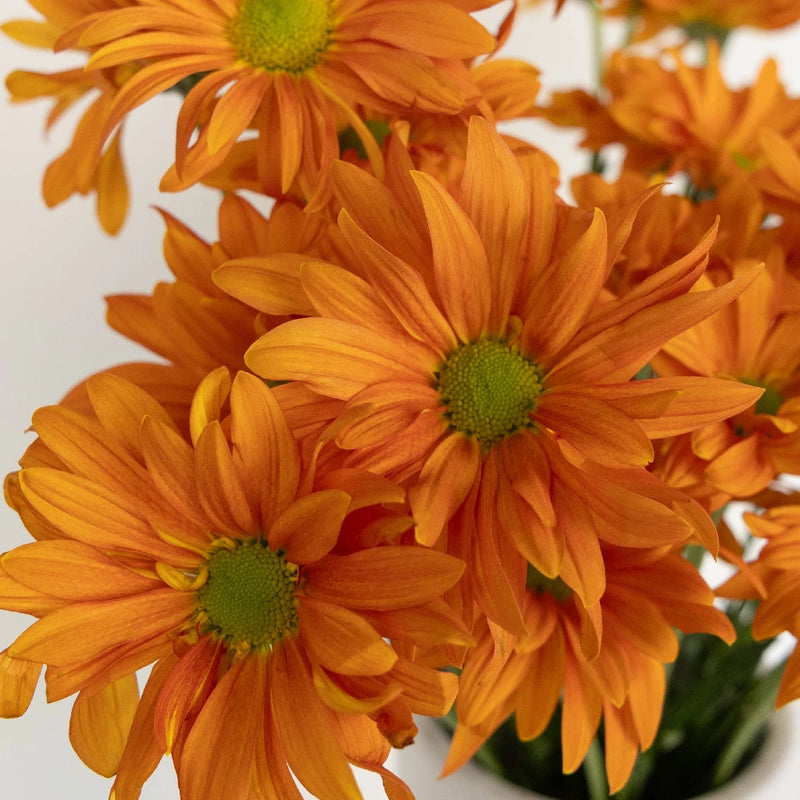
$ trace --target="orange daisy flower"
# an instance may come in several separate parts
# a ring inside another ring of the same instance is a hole
[[[284,262],[286,270],[294,270],[295,262],[283,254],[299,251],[338,258],[337,230],[323,220],[289,202],[277,202],[267,219],[241,197],[226,195],[219,208],[219,240],[210,244],[169,214],[162,212],[165,223],[164,254],[175,281],[158,283],[150,295],[123,294],[107,297],[107,319],[111,327],[169,362],[170,367],[155,364],[127,365],[116,369],[167,406],[182,430],[188,430],[189,407],[198,384],[207,373],[222,365],[234,372],[244,368],[244,352],[262,333],[285,319],[297,300],[283,293],[283,308],[273,303],[269,314],[238,301],[218,288],[210,276],[224,262],[247,257],[247,265],[256,271],[262,263]],[[312,406],[307,402],[309,393],[285,386],[277,390],[293,431],[304,434],[335,415],[339,406],[326,410],[318,403]],[[86,393],[80,386],[63,401],[75,407]],[[325,412],[322,418],[309,412],[313,409]]]
[[[664,664],[674,661],[679,649],[674,627],[688,633],[702,632],[714,634],[731,644],[736,634],[728,618],[713,606],[714,594],[691,564],[674,549],[631,549],[602,545],[608,584],[598,608],[587,609],[573,591],[560,580],[548,580],[531,569],[523,610],[528,633],[518,638],[485,623],[481,626],[477,646],[469,652],[463,669],[456,709],[459,720],[444,769],[446,775],[463,765],[512,713],[520,740],[532,740],[545,730],[560,698],[563,703],[562,731],[563,773],[573,773],[581,764],[602,720],[604,724],[606,770],[612,795],[626,784],[638,753],[651,746],[658,729],[665,693]]]
[[[757,600],[758,604],[751,628],[754,638],[758,640],[769,639],[787,631],[796,638],[800,636],[800,525],[800,506],[794,502],[797,494],[784,497],[782,504],[763,510],[760,514],[746,513],[744,519],[751,533],[767,541],[754,560],[747,563],[747,569],[739,572],[715,591],[719,597]],[[795,648],[785,664],[776,702],[778,708],[800,697],[800,650]]]
[[[766,269],[737,300],[693,328],[674,337],[651,362],[657,373],[664,376],[685,375],[717,376],[764,388],[764,393],[752,407],[728,419],[699,428],[690,434],[691,455],[705,460],[705,478],[711,485],[735,498],[747,497],[763,489],[780,473],[800,472],[800,318],[800,282],[789,273],[782,252],[774,247],[766,256]],[[731,271],[718,268],[701,277],[696,289],[708,288],[728,280]]]
[[[408,151],[414,167],[434,176],[446,186],[456,186],[463,172],[470,110],[458,115],[425,113],[407,108],[400,117],[391,118],[384,114],[369,114],[363,120],[380,144],[384,160],[388,158],[394,140],[399,139]],[[487,108],[495,122],[537,115],[535,99],[540,87],[539,70],[524,62],[508,59],[492,59],[471,65],[469,75],[482,95],[481,108]],[[203,178],[204,184],[226,191],[236,191],[242,188],[272,196],[281,195],[280,162],[272,162],[272,172],[268,173],[269,164],[264,163],[257,140],[238,141],[223,163]],[[366,152],[352,127],[338,131],[342,159],[374,174]],[[334,219],[339,209],[328,185],[326,192],[321,192],[306,206],[307,210],[319,211],[327,204]],[[531,144],[505,134],[504,140],[517,152],[536,150]],[[304,201],[296,186],[291,194],[299,203]],[[180,183],[173,170],[168,180],[177,187]],[[554,178],[558,178],[558,165],[551,161]]]
[[[617,296],[626,294],[685,252],[717,221],[717,235],[709,252],[709,265],[741,269],[763,262],[765,254],[774,246],[779,235],[776,230],[765,230],[763,223],[768,211],[763,196],[750,177],[733,179],[726,183],[711,197],[696,202],[683,195],[658,193],[653,189],[661,181],[638,172],[625,171],[612,184],[596,174],[579,175],[571,183],[571,189],[578,205],[588,210],[598,207],[608,216],[621,214],[647,191],[650,195],[637,214],[637,223],[618,254],[606,284],[607,288]]]
[[[302,265],[297,279],[318,315],[290,321],[266,333],[245,355],[251,370],[268,379],[298,381],[322,395],[347,401],[346,410],[363,416],[341,431],[337,443],[351,452],[347,463],[408,483],[418,541],[434,544],[448,525],[448,546],[471,564],[479,604],[496,621],[513,631],[524,629],[520,613],[528,561],[547,577],[561,576],[590,607],[601,597],[606,583],[598,539],[626,546],[650,547],[682,542],[695,535],[714,550],[716,534],[708,517],[681,493],[669,489],[645,470],[653,455],[651,438],[669,436],[747,408],[761,392],[730,381],[679,379],[628,382],[664,341],[730,301],[754,277],[751,273],[708,293],[684,293],[702,272],[711,236],[636,292],[616,302],[599,303],[608,269],[631,226],[633,213],[607,224],[600,212],[590,215],[559,202],[545,166],[529,159],[520,164],[485,119],[473,116],[459,203],[424,173],[406,173],[399,197],[362,171],[340,163],[334,174],[344,209],[339,225],[366,280],[346,269],[319,262]],[[217,273],[219,284],[246,301],[250,275],[240,282],[236,267],[223,266]]]
[[[37,541],[3,555],[1,581],[41,616],[9,647],[10,659],[46,663],[49,700],[79,692],[73,711],[73,743],[90,766],[117,775],[113,791],[116,800],[134,800],[163,752],[173,755],[184,800],[296,795],[295,778],[317,797],[358,800],[361,796],[347,762],[380,772],[392,797],[409,797],[406,786],[382,766],[391,743],[405,745],[416,732],[411,713],[444,714],[454,699],[457,677],[411,662],[399,649],[433,641],[469,641],[438,598],[458,580],[464,564],[442,553],[404,543],[403,533],[413,522],[404,512],[403,491],[388,481],[349,470],[316,474],[302,470],[294,439],[271,391],[256,377],[240,372],[232,383],[224,367],[209,376],[199,388],[192,413],[192,444],[181,437],[165,410],[135,386],[105,374],[89,381],[95,418],[59,407],[42,408],[34,416],[34,428],[53,459],[51,466],[25,469],[7,478],[7,492]],[[156,662],[139,701],[131,673]],[[113,719],[128,735],[106,736]]]
[[[704,38],[711,34],[722,40],[727,33],[736,28],[749,27],[772,30],[790,25],[800,19],[800,7],[795,0],[618,0],[603,8],[604,13],[614,16],[636,17],[639,24],[636,30],[636,39],[648,38],[669,27],[682,26],[688,34]]]
[[[250,0],[147,0],[127,8],[90,15],[65,36],[65,41],[96,50],[89,63],[95,70],[143,60],[148,64],[123,86],[115,102],[104,134],[108,134],[130,111],[158,93],[194,75],[203,75],[186,97],[178,119],[175,173],[182,187],[193,184],[222,162],[241,135],[250,127],[258,129],[260,160],[280,163],[281,192],[288,192],[296,179],[303,197],[312,197],[331,160],[339,155],[337,132],[341,124],[353,126],[378,173],[382,170],[379,148],[355,107],[391,114],[413,109],[432,113],[457,114],[479,101],[481,95],[469,78],[466,60],[493,50],[496,39],[465,11],[493,4],[494,0],[464,3],[459,0],[312,0],[301,2]]]
[[[725,85],[721,72],[718,46],[713,41],[708,44],[708,63],[700,67],[687,66],[678,51],[669,51],[675,70],[666,69],[658,60],[616,52],[610,58],[604,79],[610,98],[606,104],[582,91],[554,94],[551,107],[543,110],[542,114],[556,124],[585,127],[587,132],[582,146],[598,149],[608,144],[620,142],[626,146],[625,166],[634,171],[665,174],[686,173],[695,187],[704,190],[716,188],[732,177],[744,174],[759,166],[763,155],[759,135],[764,127],[790,137],[800,129],[800,100],[788,97],[778,77],[776,63],[771,60],[766,61],[753,85],[734,91]]]
[[[122,129],[118,130],[107,145],[103,136],[114,98],[122,85],[138,68],[132,61],[106,69],[72,69],[50,74],[21,70],[14,71],[5,80],[13,103],[52,97],[53,106],[47,118],[46,129],[50,129],[66,111],[85,99],[93,98],[78,124],[72,142],[65,152],[50,164],[45,173],[42,186],[43,197],[49,208],[58,205],[76,193],[84,195],[96,193],[96,212],[103,229],[112,236],[121,229],[127,213],[129,192],[120,146]],[[89,14],[104,9],[117,9],[122,4],[116,0],[76,0],[68,4],[37,4],[37,9],[46,17],[43,21],[15,20],[3,25],[2,30],[17,41],[28,46],[55,49],[61,35]]]

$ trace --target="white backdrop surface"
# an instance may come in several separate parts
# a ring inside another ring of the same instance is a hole
[[[111,331],[105,324],[103,295],[124,291],[149,292],[155,282],[169,277],[161,255],[162,222],[152,206],[161,205],[208,238],[216,237],[216,196],[198,188],[178,196],[158,194],[158,180],[171,162],[177,97],[161,97],[134,113],[126,126],[124,148],[132,190],[132,209],[120,236],[107,238],[96,223],[92,199],[75,198],[51,211],[44,206],[39,189],[44,166],[65,148],[72,134],[75,116],[66,117],[48,136],[43,131],[48,103],[8,104],[5,88],[0,88],[0,409],[0,473],[10,471],[32,436],[25,432],[34,409],[58,400],[72,385],[85,376],[111,364],[148,357],[146,352]],[[69,701],[48,706],[40,688],[27,715],[17,720],[0,720],[0,800],[100,800],[106,797],[110,782],[91,773],[72,752],[67,739]],[[546,87],[563,88],[590,81],[589,34],[580,4],[571,0],[556,25],[550,22],[551,2],[523,17],[507,51],[542,67]],[[765,55],[779,55],[782,79],[800,93],[800,31],[793,29],[776,36],[735,37],[726,56],[727,76],[736,83],[750,80]],[[0,35],[0,76],[20,68],[54,72],[82,62],[23,47]],[[582,169],[572,149],[578,135],[554,133],[542,125],[525,123],[520,130],[568,166],[568,174]],[[178,797],[171,765],[166,760],[142,793],[143,800],[167,800]],[[0,553],[29,540],[16,515],[4,507],[0,511]],[[0,613],[0,650],[30,622],[24,616]],[[24,0],[2,0],[0,22],[37,16]],[[365,800],[384,797],[372,782],[365,792]],[[787,785],[777,800],[792,796]]]

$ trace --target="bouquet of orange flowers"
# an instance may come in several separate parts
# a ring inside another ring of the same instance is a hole
[[[302,788],[320,800],[360,800],[353,766],[377,774],[388,800],[412,800],[414,787],[386,765],[391,750],[414,743],[417,717],[455,716],[444,774],[458,770],[488,743],[499,765],[518,742],[534,742],[521,782],[562,797],[678,798],[692,796],[733,775],[758,747],[768,709],[800,697],[800,650],[765,676],[759,657],[774,636],[800,632],[800,499],[776,489],[775,479],[800,472],[800,99],[788,95],[770,61],[752,85],[733,90],[722,77],[720,51],[737,26],[780,27],[800,20],[800,3],[651,0],[584,3],[599,32],[615,21],[625,38],[612,50],[599,46],[596,88],[540,94],[540,72],[527,60],[504,57],[503,48],[530,9],[496,0],[27,0],[40,16],[3,24],[4,33],[24,44],[80,54],[82,65],[52,74],[15,70],[5,81],[13,101],[50,100],[49,126],[68,112],[77,120],[70,145],[45,170],[42,194],[51,207],[77,194],[93,196],[101,227],[112,236],[124,225],[129,199],[121,138],[128,118],[165,91],[175,97],[175,156],[159,187],[174,194],[202,184],[219,217],[213,242],[163,210],[168,277],[149,293],[108,296],[107,323],[158,358],[106,367],[33,414],[31,443],[5,481],[5,498],[33,539],[0,556],[0,608],[36,618],[0,655],[0,714],[22,716],[42,675],[50,702],[73,696],[69,740],[87,767],[112,779],[112,800],[135,800],[164,755],[172,756],[182,800],[298,800]],[[590,169],[563,186],[557,160],[507,125],[528,116],[581,130]],[[729,564],[730,577],[712,590],[699,566],[708,556]],[[586,761],[595,765],[584,789],[560,787]],[[746,502],[747,547],[727,508]],[[693,755],[706,772],[684,767]]]

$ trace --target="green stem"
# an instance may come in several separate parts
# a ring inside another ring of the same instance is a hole
[[[606,780],[603,751],[598,736],[595,735],[584,760],[583,767],[587,785],[590,800],[607,800],[608,796],[608,786]]]

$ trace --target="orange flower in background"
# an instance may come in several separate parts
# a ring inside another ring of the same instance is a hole
[[[790,25],[800,19],[800,4],[795,0],[611,0],[603,5],[603,12],[613,16],[636,17],[639,24],[635,38],[644,39],[654,35],[671,26],[682,26],[689,34],[704,37],[712,33],[722,38],[733,29],[743,27],[752,27],[764,29],[776,29]]]
[[[222,365],[234,372],[244,369],[244,352],[265,330],[286,319],[294,298],[284,297],[284,308],[273,308],[273,314],[266,314],[229,296],[217,287],[210,275],[224,262],[247,256],[247,263],[255,270],[262,263],[282,262],[286,271],[295,272],[296,258],[284,254],[302,251],[339,259],[340,238],[336,227],[288,202],[277,202],[266,219],[249,203],[236,195],[225,195],[218,211],[219,241],[208,242],[166,212],[161,211],[166,227],[163,250],[174,280],[159,282],[150,294],[120,294],[106,297],[108,323],[113,329],[151,351],[169,363],[141,362],[124,363],[105,370],[132,382],[156,398],[182,430],[187,433],[191,402],[201,380],[210,372]],[[312,433],[337,413],[339,404],[309,403],[310,393],[289,387],[277,388],[283,410],[298,436]],[[60,404],[91,414],[84,380],[61,399]]]
[[[674,193],[678,182],[666,181],[662,192],[653,192],[653,186],[662,182],[637,172],[624,171],[616,181],[610,183],[597,174],[582,175],[571,181],[571,189],[578,205],[586,209],[600,208],[607,216],[621,213],[649,190],[650,196],[637,215],[637,223],[618,254],[605,286],[617,296],[624,295],[684,253],[713,225],[718,224],[717,235],[709,251],[709,265],[740,271],[762,262],[769,251],[782,240],[780,231],[763,226],[769,210],[764,198],[752,179],[744,177],[728,181],[709,197],[694,200]]]
[[[65,152],[49,165],[44,176],[42,190],[45,201],[50,208],[60,204],[76,193],[84,195],[95,193],[97,200],[97,216],[104,230],[111,235],[116,234],[124,223],[128,206],[128,186],[121,154],[121,127],[107,144],[104,132],[114,98],[122,85],[137,69],[137,64],[132,62],[107,69],[72,69],[49,74],[20,70],[13,71],[5,81],[13,102],[25,102],[37,99],[52,98],[53,106],[47,118],[46,129],[50,129],[66,111],[85,99],[92,98],[90,105],[83,113],[71,143]],[[122,3],[115,0],[77,0],[68,4],[49,3],[35,5],[47,18],[41,21],[19,20],[8,22],[1,27],[5,33],[26,46],[54,49],[61,34],[88,14],[104,9],[119,8]]]
[[[726,85],[720,70],[718,46],[712,41],[708,45],[708,63],[701,67],[690,67],[677,51],[669,51],[675,69],[666,69],[658,60],[616,52],[610,57],[603,81],[609,95],[608,103],[602,102],[582,91],[554,93],[551,107],[543,109],[543,115],[556,124],[586,127],[586,135],[582,146],[596,149],[615,142],[622,142],[626,146],[625,168],[640,172],[671,174],[685,172],[696,187],[702,190],[716,188],[727,180],[761,166],[763,154],[759,136],[764,127],[790,137],[800,129],[800,99],[788,97],[778,77],[775,61],[766,61],[753,85],[735,91]]]
[[[108,321],[112,328],[174,364],[194,373],[197,383],[209,372],[223,365],[234,371],[244,368],[243,353],[261,333],[273,324],[273,319],[232,298],[217,287],[211,277],[214,270],[226,261],[247,256],[254,260],[273,261],[286,253],[303,252],[311,254],[330,253],[324,242],[329,227],[326,222],[302,211],[293,203],[277,203],[267,219],[245,200],[234,195],[226,195],[220,205],[218,215],[219,240],[210,244],[166,212],[161,212],[165,222],[164,255],[175,281],[160,282],[149,295],[122,294],[107,297]],[[287,297],[287,309],[293,299]]]
[[[408,110],[456,115],[480,100],[480,93],[470,78],[465,60],[493,50],[496,39],[465,11],[494,4],[489,0],[465,3],[454,0],[309,0],[303,3],[254,0],[210,0],[188,4],[179,0],[149,0],[127,8],[90,15],[66,35],[64,42],[94,49],[89,65],[96,69],[143,61],[147,64],[127,82],[115,100],[104,134],[108,135],[129,112],[153,96],[192,76],[202,76],[185,98],[178,120],[175,168],[163,185],[172,191],[193,184],[220,164],[249,127],[257,129],[260,161],[280,164],[281,192],[288,193],[297,179],[300,194],[310,199],[317,190],[331,160],[339,155],[337,132],[342,126],[353,126],[377,172],[381,173],[380,151],[360,115],[371,110],[391,114]]]
[[[336,439],[350,454],[346,463],[407,483],[419,542],[432,545],[447,528],[447,546],[471,565],[471,579],[479,604],[490,617],[512,631],[523,631],[521,607],[528,561],[546,577],[561,577],[589,608],[597,602],[606,587],[599,539],[619,545],[649,547],[684,542],[696,535],[713,550],[716,534],[708,517],[682,493],[671,490],[645,470],[653,455],[651,439],[675,434],[745,409],[760,393],[729,381],[678,380],[628,381],[665,341],[732,299],[754,276],[749,273],[712,292],[685,294],[703,270],[710,234],[690,253],[624,299],[601,304],[604,281],[636,213],[610,222],[560,203],[543,162],[523,161],[525,172],[486,121],[473,116],[459,203],[428,175],[411,173],[394,193],[355,167],[339,164],[334,177],[343,202],[340,227],[354,254],[356,272],[319,261],[302,265],[298,281],[318,315],[288,322],[266,333],[245,356],[250,369],[270,380],[296,380],[319,394],[347,401],[346,412],[355,417]],[[244,301],[253,289],[251,277],[225,265],[214,275],[221,286]]]
[[[764,510],[759,514],[745,512],[744,519],[750,532],[755,536],[766,540],[764,547],[760,549],[756,558],[747,564],[747,569],[736,574],[715,591],[719,597],[758,600],[751,633],[756,640],[769,639],[787,631],[797,638],[800,634],[800,594],[797,589],[800,584],[800,505],[796,504],[797,494],[792,494],[782,499],[779,505]],[[785,665],[775,704],[780,707],[800,697],[800,651],[796,646]]]
[[[363,120],[381,145],[384,160],[392,158],[391,151],[398,146],[407,150],[414,167],[435,177],[448,188],[457,186],[464,168],[470,111],[460,115],[423,113],[407,109],[400,117],[391,118],[385,114],[370,114]],[[540,87],[538,70],[525,62],[508,59],[491,59],[471,66],[469,75],[481,93],[483,106],[487,107],[496,122],[535,116],[536,111],[535,99]],[[260,154],[259,141],[250,139],[237,142],[223,163],[203,178],[203,184],[229,192],[245,189],[268,195],[280,195],[280,162],[274,163],[271,175]],[[351,127],[338,132],[342,159],[374,174],[362,144]],[[520,139],[504,134],[503,139],[518,153],[543,153],[539,149]],[[329,212],[334,219],[339,210],[335,196],[328,197],[320,196],[314,206],[317,211],[327,201]],[[555,181],[558,177],[559,166],[550,158],[550,166]],[[293,191],[297,201],[302,202],[299,191]]]
[[[105,374],[89,381],[94,417],[56,406],[40,409],[33,423],[52,464],[24,469],[6,479],[6,494],[37,541],[6,553],[0,560],[3,607],[32,610],[40,619],[22,633],[0,660],[1,684],[13,680],[22,661],[47,664],[48,699],[56,700],[78,692],[72,715],[72,744],[89,766],[116,778],[113,793],[117,800],[135,799],[163,753],[173,753],[182,797],[189,800],[296,795],[295,778],[318,798],[360,799],[348,762],[380,773],[391,797],[410,797],[407,787],[382,766],[391,743],[405,745],[416,733],[411,713],[442,715],[454,700],[457,677],[413,663],[387,642],[390,637],[412,649],[416,642],[469,641],[437,599],[458,580],[464,565],[450,556],[403,542],[402,534],[413,522],[404,512],[404,491],[387,481],[351,470],[314,474],[302,469],[295,442],[272,392],[256,377],[240,372],[232,383],[222,368],[201,384],[192,411],[191,444],[180,435],[166,411],[134,385]],[[140,701],[131,673],[155,662]],[[374,546],[358,547],[367,528]],[[114,723],[120,736],[107,735]]]
[[[658,729],[665,692],[664,664],[674,661],[679,649],[674,627],[687,633],[702,632],[714,634],[729,643],[736,637],[732,624],[722,612],[713,607],[714,595],[695,568],[675,550],[660,548],[649,550],[602,546],[608,586],[597,608],[587,609],[564,582],[549,580],[530,570],[524,608],[527,635],[516,637],[485,624],[481,626],[478,644],[469,653],[463,670],[456,708],[459,720],[444,769],[445,775],[463,765],[480,748],[502,722],[514,713],[518,737],[525,742],[544,732],[560,698],[563,702],[562,731],[563,773],[572,773],[580,766],[602,720],[604,725],[606,766],[610,794],[620,790],[627,781],[638,753],[651,745]]]
[[[788,272],[781,251],[775,247],[766,256],[766,269],[739,298],[707,320],[673,338],[652,361],[655,372],[664,376],[687,375],[717,376],[764,388],[764,393],[750,410],[698,429],[690,434],[691,454],[706,461],[704,473],[709,484],[737,498],[747,497],[763,489],[780,473],[800,472],[800,344],[796,335],[800,319],[800,282]],[[718,268],[702,277],[696,288],[705,289],[728,280],[731,272]]]

